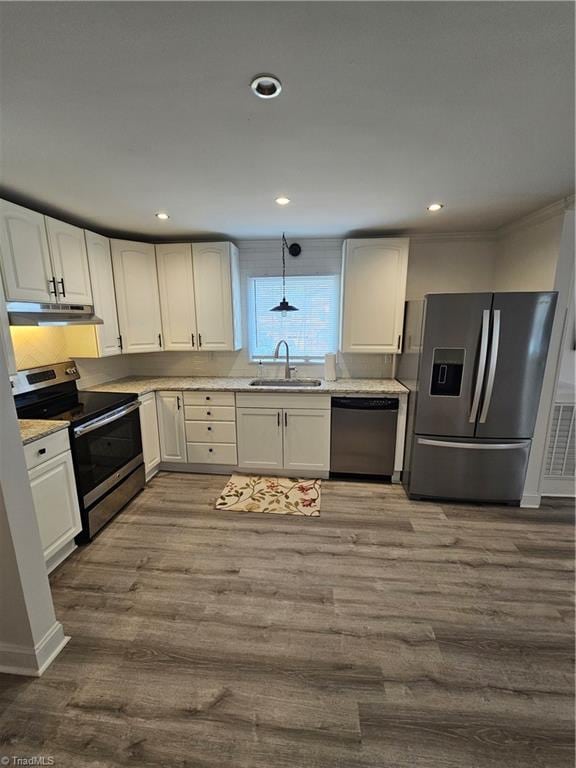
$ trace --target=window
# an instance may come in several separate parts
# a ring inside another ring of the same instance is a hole
[[[286,278],[286,298],[294,306],[298,307],[298,312],[288,312],[284,318],[280,312],[269,311],[282,299],[282,277],[254,277],[249,280],[248,318],[250,355],[252,359],[272,359],[277,342],[283,338],[289,343],[291,359],[320,361],[326,353],[337,351],[338,341],[339,290],[340,280],[339,275],[313,276],[291,276]]]

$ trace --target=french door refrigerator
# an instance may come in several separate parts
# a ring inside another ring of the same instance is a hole
[[[440,498],[477,501],[515,502],[521,499],[542,384],[557,295],[554,291],[534,293],[484,293],[427,295],[425,303],[422,339],[409,459],[408,492],[411,497]]]

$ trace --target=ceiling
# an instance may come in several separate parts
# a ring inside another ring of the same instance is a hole
[[[573,192],[574,82],[574,6],[569,2],[228,2],[93,2],[10,2],[1,4],[1,193],[46,208],[108,232],[139,233],[154,239],[219,235],[238,237],[277,236],[283,229],[292,236],[345,235],[354,232],[491,230]],[[262,72],[275,73],[285,88],[276,100],[259,100],[250,90],[251,77]],[[437,199],[447,204],[439,214],[427,213],[426,206]],[[282,209],[273,200],[282,193],[294,201]],[[163,208],[171,214],[168,222],[159,222],[153,214]]]

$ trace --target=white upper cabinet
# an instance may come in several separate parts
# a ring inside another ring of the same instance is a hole
[[[401,351],[409,242],[409,238],[346,239],[343,249],[341,338],[341,352],[376,353],[397,353]]]
[[[121,240],[112,240],[113,267],[119,320],[124,352],[133,353],[157,351],[162,350],[161,316],[154,245]]]
[[[93,296],[95,314],[103,320],[103,325],[94,326],[96,335],[98,351],[100,357],[120,354],[121,350],[121,343],[117,312],[110,243],[107,238],[95,233],[86,230],[85,234]]]
[[[49,217],[45,217],[49,245],[59,302],[67,304],[86,304],[91,305],[93,301],[85,239],[83,230],[79,228]]]
[[[10,331],[9,320],[5,302],[2,282],[0,279],[0,345],[3,347],[8,369],[10,375],[17,373],[17,369],[13,345]]]
[[[56,301],[56,291],[50,258],[44,216],[38,213],[5,201],[0,201],[0,258],[6,298],[9,301],[30,301],[43,303]]]
[[[233,351],[241,348],[241,334],[238,250],[231,242],[193,244],[193,268],[196,304],[196,314],[198,338],[198,349],[206,351]]]
[[[164,349],[169,351],[196,350],[198,341],[196,325],[196,315],[192,258],[192,246],[188,244],[165,244],[156,246],[159,288],[163,331]]]

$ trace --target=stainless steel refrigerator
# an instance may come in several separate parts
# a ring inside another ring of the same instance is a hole
[[[410,497],[502,502],[515,502],[521,499],[540,396],[557,296],[555,292],[537,293],[484,293],[427,295],[424,305],[421,344],[412,346],[418,357],[417,376],[413,387],[406,460],[405,483]]]

